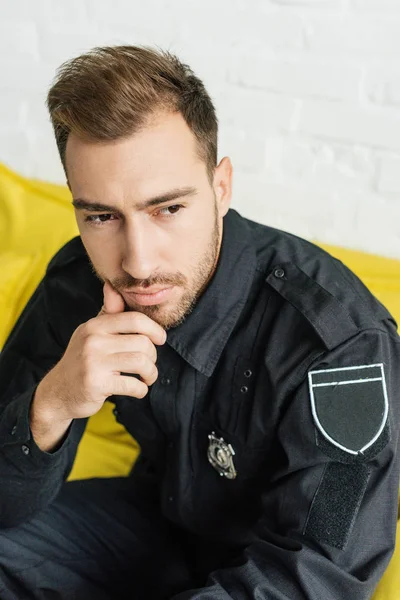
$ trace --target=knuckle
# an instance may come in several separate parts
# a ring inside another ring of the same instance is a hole
[[[97,352],[102,348],[103,342],[103,336],[97,332],[93,332],[86,336],[84,344],[85,346],[86,351],[93,353]]]
[[[149,356],[153,358],[154,360],[155,361],[157,357],[157,351],[155,346],[148,337],[147,340],[147,348]]]
[[[86,359],[86,360],[90,360],[93,354],[97,349],[97,346],[96,339],[92,334],[85,339],[84,343],[83,354]]]
[[[157,352],[155,346],[150,339],[146,336],[140,336],[141,338],[140,343],[143,353],[147,356],[154,362],[156,361],[157,357]]]
[[[137,397],[142,399],[143,398],[147,395],[148,391],[148,387],[145,383],[137,381],[137,390],[136,395]]]
[[[149,352],[149,351],[151,347],[151,343],[150,339],[146,336],[145,335],[141,335],[140,338],[141,343],[145,352]]]
[[[141,368],[145,367],[146,363],[146,355],[140,352],[133,352],[133,358],[137,367],[140,368]]]
[[[79,326],[79,328],[82,328],[82,332],[86,337],[91,335],[93,334],[96,327],[96,325],[95,318],[91,318],[86,322]]]
[[[154,364],[150,375],[150,379],[152,384],[158,379],[158,370],[156,366]]]
[[[141,313],[137,312],[131,312],[129,313],[130,315],[131,321],[134,327],[135,328],[139,330],[140,330],[141,326],[141,325],[143,322],[143,316]]]
[[[119,387],[118,393],[119,393],[122,395],[129,395],[130,390],[129,387],[128,381],[122,377],[120,377],[119,383],[118,387]]]
[[[147,368],[145,372],[142,376],[145,381],[146,385],[151,385],[157,380],[158,374],[158,370],[156,366],[154,364],[150,363]]]

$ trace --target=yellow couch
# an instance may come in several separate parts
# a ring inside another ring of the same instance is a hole
[[[78,233],[69,191],[64,187],[22,178],[0,164],[0,255],[1,259],[0,280],[0,350],[12,327],[43,275],[50,259],[62,245]],[[127,475],[139,452],[138,445],[112,415],[110,403],[106,403],[100,411],[89,419],[88,425],[80,445],[70,479],[76,479],[101,476],[107,477]],[[323,245],[325,249],[348,265],[389,309],[400,324],[400,261],[392,260],[331,246]],[[375,593],[373,600],[398,600],[400,596],[400,542],[393,558]],[[400,520],[398,530],[400,536]]]

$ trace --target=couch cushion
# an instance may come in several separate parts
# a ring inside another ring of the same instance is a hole
[[[0,281],[0,291],[2,315],[0,330],[0,350],[12,326],[36,288],[44,273],[49,260],[67,241],[78,234],[70,192],[65,186],[59,186],[26,179],[17,175],[0,164],[0,254],[1,258]]]

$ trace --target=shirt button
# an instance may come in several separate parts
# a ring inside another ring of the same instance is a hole
[[[12,428],[11,433],[11,435],[15,435],[15,434],[17,430],[17,426],[16,425]]]
[[[274,276],[278,278],[282,278],[285,277],[285,271],[281,268],[276,268],[274,272]]]
[[[252,375],[252,371],[249,369],[248,369],[244,372],[244,376],[247,378],[250,378]]]
[[[30,450],[28,446],[24,445],[23,444],[21,448],[24,454],[27,455],[30,453]]]
[[[248,392],[248,387],[246,386],[242,386],[240,389],[240,390],[243,394]]]
[[[161,380],[161,384],[164,385],[169,385],[171,384],[171,380],[167,377],[162,377]]]
[[[174,498],[172,495],[168,497],[168,501],[171,502],[173,502]]]

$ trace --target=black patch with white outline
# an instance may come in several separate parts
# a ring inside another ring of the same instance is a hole
[[[385,429],[388,415],[388,401],[383,364],[374,364],[313,371],[309,372],[309,389],[313,418],[319,434],[328,445],[355,458],[369,454],[369,449],[382,447],[377,443]]]

